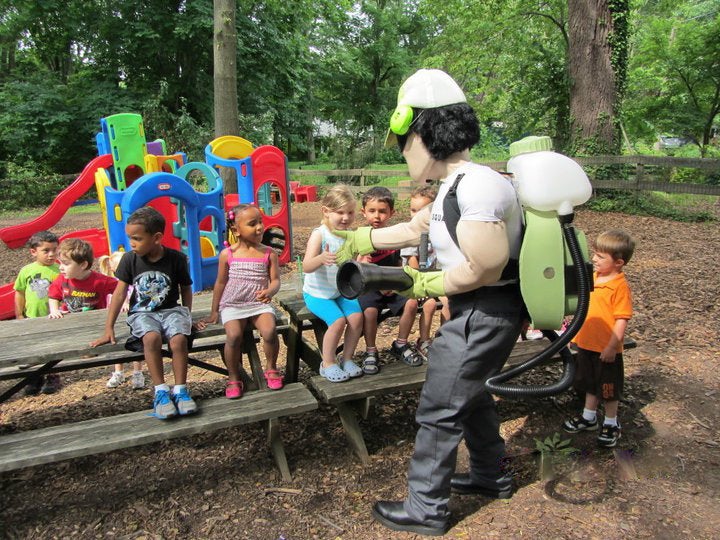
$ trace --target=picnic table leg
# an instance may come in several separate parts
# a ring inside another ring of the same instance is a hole
[[[289,482],[292,480],[284,448],[280,434],[280,418],[275,418],[267,421],[266,425],[268,445],[270,445],[274,458],[279,469],[283,480]]]
[[[298,378],[299,364],[300,342],[301,331],[300,327],[301,323],[296,317],[291,316],[289,325],[285,340],[287,351],[287,355],[284,382],[286,384],[297,382]]]
[[[26,377],[22,379],[17,383],[8,389],[0,395],[0,403],[4,402],[31,382],[34,377],[41,377],[47,373],[57,364],[61,361],[59,358],[58,360],[52,361],[45,364],[41,367],[35,370]]]
[[[267,384],[265,380],[262,365],[252,331],[246,333],[243,339],[243,352],[247,354],[252,374],[252,378],[256,381],[258,388],[263,389],[267,389]]]
[[[344,403],[338,403],[336,406],[348,441],[353,450],[360,459],[364,466],[370,463],[369,456],[355,411],[351,405]]]

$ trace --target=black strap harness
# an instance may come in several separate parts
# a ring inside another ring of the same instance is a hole
[[[456,228],[461,216],[459,205],[457,198],[457,190],[459,183],[465,175],[465,173],[458,174],[443,200],[443,220],[445,223],[449,234],[456,246],[460,249]],[[510,258],[500,277],[500,281],[511,280],[519,280],[519,260]]]

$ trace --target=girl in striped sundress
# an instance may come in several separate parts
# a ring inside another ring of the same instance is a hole
[[[241,398],[243,391],[243,384],[240,375],[240,366],[243,337],[247,323],[251,323],[261,336],[266,362],[265,378],[269,389],[277,390],[283,387],[283,377],[277,369],[279,345],[274,310],[269,303],[280,287],[280,274],[278,256],[270,247],[261,244],[264,228],[261,212],[255,205],[241,204],[234,207],[228,214],[228,229],[234,234],[236,241],[220,253],[217,278],[214,286],[211,313],[203,322],[214,323],[221,319],[227,337],[224,349],[224,359],[229,375],[225,392],[228,399]]]

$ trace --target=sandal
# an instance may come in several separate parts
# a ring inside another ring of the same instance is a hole
[[[379,371],[378,361],[376,353],[367,353],[363,360],[362,371],[364,374],[371,375],[377,374]]]
[[[326,368],[322,367],[321,363],[319,370],[319,374],[326,379],[331,382],[345,382],[350,378],[349,374],[344,371],[338,364],[334,363],[332,365]]]
[[[359,377],[363,375],[363,370],[355,364],[352,360],[348,359],[343,361],[341,366],[344,371],[352,378]]]
[[[237,399],[243,396],[243,385],[242,381],[227,381],[226,386],[225,395],[227,399]]]
[[[274,369],[269,369],[264,371],[264,377],[266,381],[268,389],[273,390],[278,390],[283,388],[283,377],[278,370]]]

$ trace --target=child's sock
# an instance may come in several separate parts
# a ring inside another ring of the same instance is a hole
[[[597,417],[596,410],[590,410],[586,408],[584,408],[582,415],[585,420],[589,422],[595,422]]]
[[[617,427],[618,426],[617,417],[605,417],[604,420],[603,424],[605,425]]]
[[[175,395],[179,394],[182,390],[186,389],[186,385],[184,384],[180,385],[175,385],[173,388],[172,394]]]
[[[377,347],[366,347],[366,353],[377,353]]]
[[[170,391],[170,388],[168,384],[164,383],[163,384],[157,385],[154,388],[156,393],[160,391]]]
[[[400,347],[405,346],[403,345],[407,344],[407,339],[401,339],[399,338],[395,340],[395,343]]]

